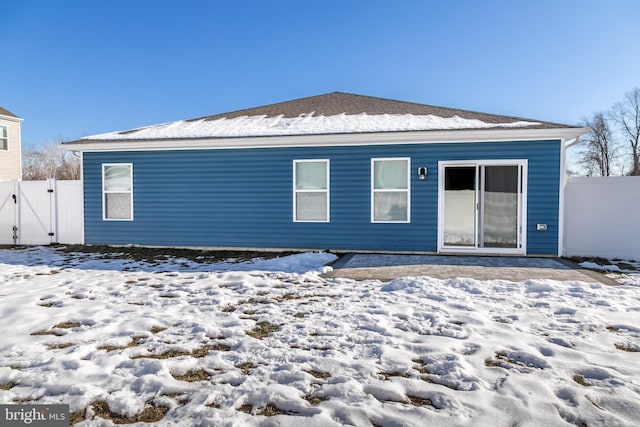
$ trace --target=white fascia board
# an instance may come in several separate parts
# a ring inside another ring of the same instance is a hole
[[[65,150],[91,152],[122,151],[177,150],[222,149],[274,148],[293,147],[348,146],[410,144],[518,141],[537,140],[567,140],[585,134],[585,128],[522,129],[489,129],[391,132],[373,133],[292,135],[280,136],[209,138],[182,138],[145,140],[133,139],[111,140],[80,140],[61,145]]]
[[[0,114],[0,119],[5,120],[16,122],[21,122],[25,119],[19,117],[9,116]]]

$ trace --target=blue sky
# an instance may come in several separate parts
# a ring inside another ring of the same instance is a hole
[[[357,1],[353,0],[293,1],[149,1],[145,0],[39,1],[23,0],[4,3],[0,31],[0,105],[23,118],[23,144],[28,147],[47,141],[71,140],[87,135],[224,112],[335,91],[348,92],[472,110],[574,124],[595,111],[607,109],[640,82],[640,0],[439,1]]]

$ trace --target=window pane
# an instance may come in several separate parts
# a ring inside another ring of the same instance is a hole
[[[327,221],[327,193],[323,192],[315,193],[316,192],[310,193],[300,192],[296,194],[296,220],[301,221]]]
[[[7,127],[3,126],[0,126],[0,138],[6,138],[7,136]]]
[[[296,189],[300,190],[319,189],[327,189],[327,163],[323,161],[324,162],[296,162]]]
[[[131,170],[130,166],[105,166],[104,171],[104,185],[106,191],[131,191]]]
[[[408,160],[381,160],[379,161],[374,161],[374,189],[408,189]]]
[[[105,195],[105,211],[107,219],[132,219],[131,210],[131,193],[109,193]]]
[[[444,171],[445,179],[444,204],[444,244],[448,246],[476,246],[476,166],[447,166]]]
[[[482,214],[483,238],[483,247],[495,247],[516,248],[518,241],[518,166],[484,166],[485,183],[484,192],[484,202]]]
[[[374,221],[408,221],[408,194],[405,192],[379,192],[374,192]]]

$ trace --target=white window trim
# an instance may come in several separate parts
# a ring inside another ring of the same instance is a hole
[[[134,192],[133,185],[133,163],[102,163],[102,199],[103,221],[133,221],[134,217],[133,192]],[[105,168],[110,166],[128,166],[131,172],[130,177],[131,180],[130,185],[131,191],[105,191]],[[106,213],[106,194],[110,194],[113,193],[130,193],[130,203],[131,209],[130,218],[107,218]]]
[[[9,147],[9,134],[8,127],[4,125],[0,125],[0,128],[4,128],[4,134],[7,136],[2,136],[2,134],[0,131],[0,150],[7,151],[8,151]],[[4,149],[3,146],[2,141],[4,141]]]
[[[396,223],[406,224],[411,222],[411,157],[393,157],[391,158],[371,158],[371,201],[371,223],[389,224]],[[405,192],[407,195],[407,219],[403,221],[385,221],[375,220],[375,192]],[[397,161],[402,160],[407,162],[407,189],[375,189],[374,174],[374,164],[378,161]]]
[[[303,159],[301,160],[293,160],[293,222],[316,223],[326,223],[330,222],[330,159]],[[326,163],[326,189],[306,190],[300,190],[296,188],[296,165],[299,163],[320,163],[322,162]],[[326,220],[301,220],[297,219],[297,193],[326,193]]]

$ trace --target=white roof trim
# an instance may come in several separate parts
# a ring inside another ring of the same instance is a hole
[[[9,116],[0,114],[0,119],[12,121],[17,122],[21,122],[25,119],[19,117]]]
[[[589,132],[588,128],[550,128],[540,129],[512,128],[510,129],[482,129],[460,130],[421,131],[366,133],[297,135],[250,137],[153,139],[155,140],[126,139],[116,140],[80,140],[63,144],[63,148],[70,151],[96,152],[117,151],[180,150],[215,149],[283,148],[288,147],[348,146],[413,144],[432,143],[449,143],[540,140],[569,140]]]

